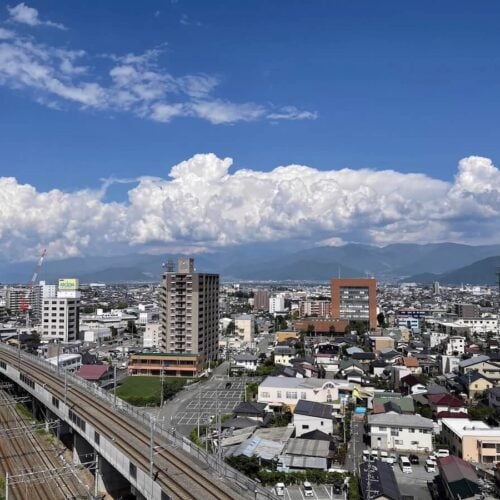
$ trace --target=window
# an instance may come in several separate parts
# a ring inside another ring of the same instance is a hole
[[[282,398],[282,391],[277,391],[277,398]]]
[[[401,445],[403,444],[403,440],[396,440],[393,442],[397,445]]]
[[[417,446],[419,445],[419,441],[411,441],[411,445],[415,445]]]
[[[5,362],[1,361],[0,362],[0,367],[4,370],[8,369],[7,368],[7,366]]]
[[[70,420],[79,428],[83,431],[85,432],[86,427],[86,423],[82,418],[77,415],[71,410],[70,409],[68,415]]]
[[[261,395],[261,397],[265,398],[269,398],[270,397],[270,393],[268,392],[262,392]]]
[[[24,383],[33,389],[35,388],[35,382],[30,378],[23,374],[20,374],[20,381]]]
[[[287,391],[286,394],[286,399],[297,399],[297,392],[295,391]]]
[[[52,404],[55,408],[59,408],[59,401],[56,397],[52,396]]]
[[[96,431],[94,431],[94,440],[95,444],[99,446],[100,444],[100,434]]]
[[[137,479],[137,466],[134,464],[130,462],[129,465],[129,474],[133,479]]]
[[[307,393],[305,392],[301,392],[301,399],[305,399],[303,400],[307,399]]]
[[[303,424],[302,427],[302,429],[309,429],[309,425],[307,424]]]

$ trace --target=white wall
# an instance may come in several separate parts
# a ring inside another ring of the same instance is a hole
[[[311,431],[318,430],[323,432],[327,434],[333,434],[333,423],[332,419],[323,419],[309,416],[294,414],[293,419],[293,424],[295,428],[296,432],[296,437]],[[305,429],[304,426],[308,426]]]

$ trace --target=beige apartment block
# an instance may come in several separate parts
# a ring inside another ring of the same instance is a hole
[[[467,461],[485,464],[493,464],[500,461],[500,427],[491,427],[483,421],[457,418],[446,418],[442,420],[442,436],[449,445],[451,453]]]

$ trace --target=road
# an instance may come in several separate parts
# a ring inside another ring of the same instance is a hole
[[[348,445],[347,456],[346,454],[345,465],[346,469],[350,471],[357,471],[360,463],[362,460],[362,453],[364,446],[363,440],[364,428],[364,421],[358,421],[353,419],[351,422],[351,439]]]

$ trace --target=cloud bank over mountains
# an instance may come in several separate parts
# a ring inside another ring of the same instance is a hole
[[[166,178],[139,177],[128,192],[128,202],[105,202],[106,189],[117,180],[106,180],[100,190],[38,192],[34,186],[19,183],[14,177],[0,177],[0,257],[9,260],[33,259],[43,248],[48,248],[51,258],[161,249],[179,251],[202,251],[251,242],[301,239],[311,246],[320,244],[337,245],[352,241],[381,245],[399,242],[421,243],[450,241],[477,244],[499,243],[500,238],[500,170],[487,158],[473,156],[460,160],[455,180],[450,183],[421,174],[405,174],[390,170],[385,171],[344,169],[324,171],[301,165],[280,166],[269,172],[247,169],[231,171],[232,158],[219,158],[213,154],[199,154],[172,167]]]

